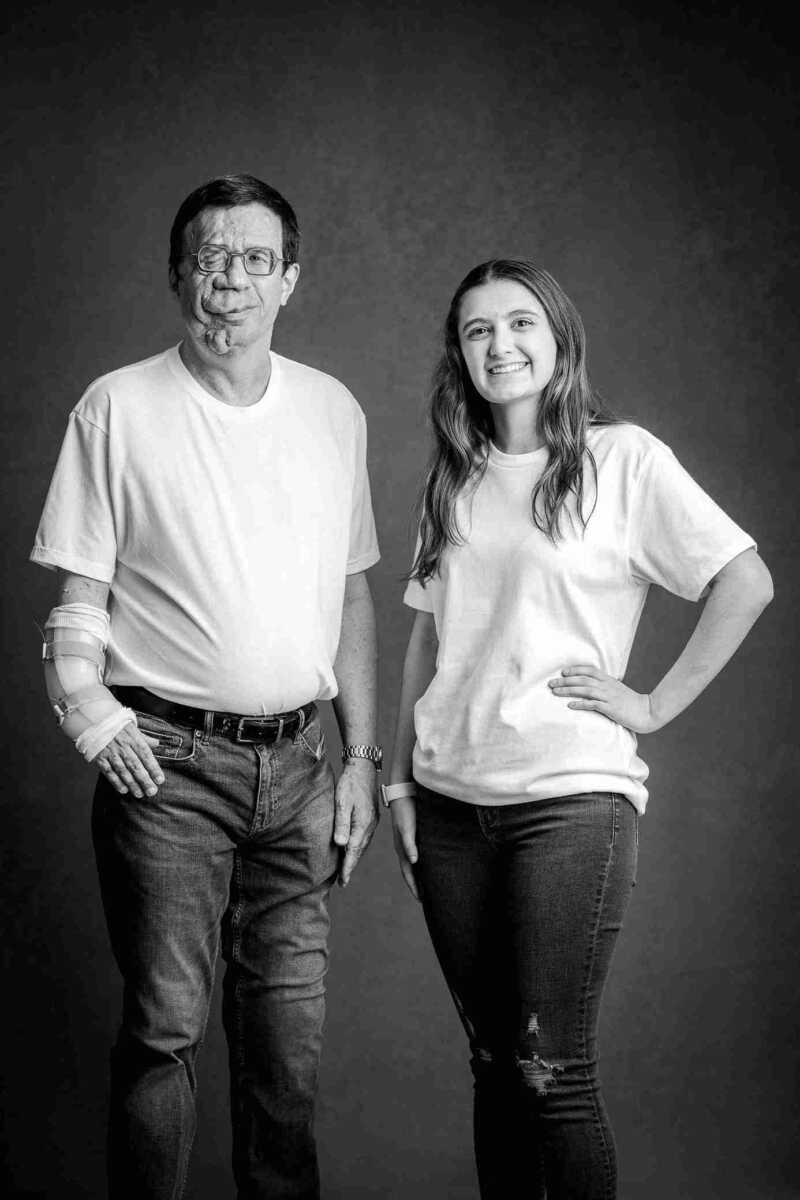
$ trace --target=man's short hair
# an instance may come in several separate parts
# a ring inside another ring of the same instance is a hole
[[[226,208],[255,203],[259,203],[274,213],[280,219],[282,226],[282,243],[283,273],[289,264],[298,262],[300,235],[296,214],[287,200],[276,190],[254,176],[243,174],[232,174],[214,178],[196,189],[185,198],[175,216],[170,233],[169,270],[170,286],[177,291],[178,277],[178,266],[184,252],[183,237],[186,228],[204,208]]]

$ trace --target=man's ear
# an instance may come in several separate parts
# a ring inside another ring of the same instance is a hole
[[[300,264],[295,262],[289,265],[284,272],[282,279],[281,306],[285,306],[293,292],[299,276],[300,270]]]

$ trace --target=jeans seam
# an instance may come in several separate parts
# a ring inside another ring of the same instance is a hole
[[[252,748],[258,764],[258,774],[253,817],[249,831],[250,836],[261,833],[269,823],[272,816],[273,805],[271,797],[275,780],[275,757],[267,746],[254,746]]]
[[[242,1034],[240,991],[240,973],[238,969],[241,945],[240,936],[240,924],[243,907],[242,868],[241,856],[237,850],[234,857],[233,881],[236,891],[236,902],[231,912],[231,963],[236,970],[234,989],[233,1014],[234,1033],[236,1040],[235,1055],[240,1074],[244,1067],[244,1040]]]
[[[325,738],[324,731],[321,731],[319,740],[316,750],[308,741],[303,730],[299,730],[292,743],[293,747],[297,748],[304,747],[305,749],[315,762],[319,762],[323,757],[325,750]]]
[[[187,1141],[182,1157],[182,1165],[173,1194],[173,1200],[180,1200],[184,1193],[190,1160],[194,1142],[195,1128],[188,1134]]]
[[[581,998],[581,1050],[585,1061],[588,1041],[586,996],[597,953],[597,941],[601,912],[617,838],[618,826],[618,796],[611,792],[610,796],[612,816],[610,844],[596,899],[594,920],[590,941],[590,950]],[[609,1186],[613,1171],[613,1160],[609,1150],[605,1127],[600,1119],[600,1114],[596,1092],[591,1086],[588,1067],[584,1067],[588,1091],[590,1095],[596,1128],[601,1132],[606,1168],[606,1178],[604,1186],[608,1200],[614,1200],[614,1188]]]
[[[280,755],[278,751],[279,743],[275,743],[273,748],[268,751],[270,774],[270,780],[267,795],[267,807],[266,824],[271,823],[276,811],[281,788],[281,770]]]

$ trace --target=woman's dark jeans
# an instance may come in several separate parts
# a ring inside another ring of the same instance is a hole
[[[482,1200],[612,1200],[616,1195],[615,1145],[598,1084],[596,1036],[601,996],[618,933],[635,879],[639,820],[632,805],[620,794],[592,793],[501,807],[475,806],[421,788],[417,805],[418,882],[431,939],[470,1042],[475,1083],[474,1110],[475,1149]]]

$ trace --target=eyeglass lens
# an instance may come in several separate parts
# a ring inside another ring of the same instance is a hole
[[[275,269],[277,257],[271,248],[251,247],[237,254],[232,252],[221,246],[205,245],[200,247],[196,255],[197,266],[202,272],[209,273],[227,271],[233,259],[241,257],[246,273],[253,275],[271,275]]]

